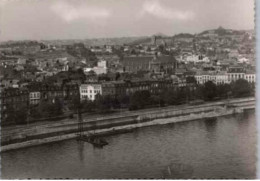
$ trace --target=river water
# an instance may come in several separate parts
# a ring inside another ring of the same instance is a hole
[[[91,144],[70,140],[5,152],[1,154],[2,179],[46,178],[95,179],[130,178],[197,178],[248,178],[252,179],[256,177],[256,120],[254,111],[249,111],[242,114],[220,117],[215,120],[200,120],[164,125],[141,128],[131,133],[111,136],[106,138],[110,144],[102,149],[94,148]]]

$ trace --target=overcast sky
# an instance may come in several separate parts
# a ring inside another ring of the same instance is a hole
[[[160,32],[167,35],[172,35],[183,32],[188,33],[197,33],[207,29],[213,29],[221,26],[225,28],[240,29],[254,29],[254,0],[0,0],[0,28],[1,34],[0,40],[4,41],[9,40],[36,39],[34,40],[49,39],[76,39],[87,38],[110,37],[137,36],[149,36]]]

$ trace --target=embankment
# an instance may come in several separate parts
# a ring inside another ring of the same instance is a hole
[[[199,119],[215,117],[242,112],[245,109],[250,109],[255,107],[255,98],[247,98],[245,99],[240,99],[229,101],[229,107],[227,107],[225,102],[217,102],[205,104],[197,106],[171,107],[149,110],[143,110],[126,113],[123,115],[117,115],[106,117],[100,117],[93,119],[84,119],[82,125],[84,131],[93,133],[95,129],[95,134],[100,135],[106,135],[122,133],[131,131],[136,128],[161,124],[165,124],[184,121],[189,121]],[[78,128],[78,123],[74,121],[59,125],[51,124],[47,126],[34,128],[26,130],[10,131],[2,135],[2,142],[1,151],[4,151],[42,144],[74,138],[77,136]],[[160,120],[160,118],[167,118],[171,116],[171,119]]]

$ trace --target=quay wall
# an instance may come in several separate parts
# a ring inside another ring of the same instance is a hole
[[[159,109],[152,111],[144,111],[138,112],[134,114],[128,115],[127,114],[108,118],[104,117],[83,122],[83,130],[89,132],[93,131],[95,129],[95,133],[100,134],[111,133],[111,134],[131,131],[133,129],[138,127],[149,126],[158,124],[158,120],[155,119],[172,117],[171,122],[178,122],[190,120],[199,119],[206,117],[215,117],[225,115],[233,113],[225,111],[226,107],[218,103],[215,104],[186,107],[182,109],[167,108],[163,109]],[[24,133],[11,136],[9,135],[7,140],[2,140],[1,151],[5,151],[30,146],[32,146],[58,141],[75,138],[77,136],[78,128],[78,123],[71,123],[58,126],[43,130],[39,133],[36,131],[31,131],[27,133]],[[240,103],[241,109],[254,109],[255,105],[255,100],[247,100],[243,102],[245,103]],[[3,146],[3,141],[7,141],[4,145]],[[237,106],[239,107],[239,103]]]

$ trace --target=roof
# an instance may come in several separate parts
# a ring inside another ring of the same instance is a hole
[[[128,56],[123,58],[123,62],[138,62],[136,61],[140,62],[138,61],[144,61],[148,62],[152,60],[153,58],[153,56]]]
[[[147,63],[151,61],[155,63],[158,62],[162,63],[175,62],[176,60],[175,58],[171,56],[162,55],[160,56],[155,56],[157,57],[153,56],[130,56],[124,57],[123,62],[147,62]]]

